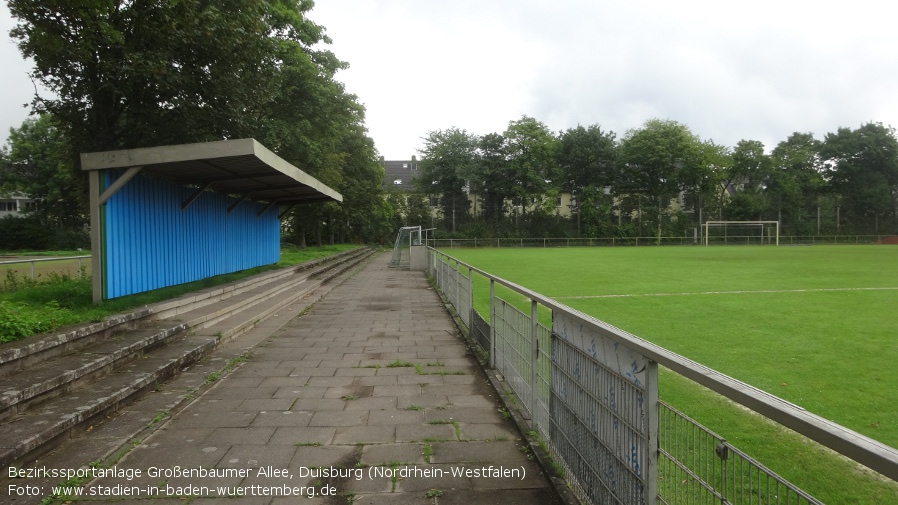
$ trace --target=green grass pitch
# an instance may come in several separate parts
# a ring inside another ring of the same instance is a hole
[[[716,247],[521,249],[450,249],[443,252],[479,268],[522,285],[791,402],[877,440],[898,448],[898,279],[898,246]],[[882,483],[836,457],[818,458],[819,447],[773,426],[670,372],[662,369],[660,397],[726,437],[736,445],[828,503],[898,503],[898,488],[892,483]],[[475,275],[476,308],[488,315],[488,284]],[[520,296],[506,291],[509,301],[522,302]]]

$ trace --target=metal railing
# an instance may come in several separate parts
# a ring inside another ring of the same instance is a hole
[[[577,497],[585,503],[697,503],[818,504],[817,500],[743,453],[706,428],[658,399],[658,364],[665,367],[894,480],[898,480],[898,450],[833,423],[770,394],[715,371],[519,285],[488,273],[431,248],[427,248],[427,270],[437,287],[450,302],[514,394],[518,407],[538,432]],[[489,280],[490,305],[488,318],[475,309],[474,274]],[[529,314],[496,295],[497,284],[529,300]],[[551,329],[540,322],[539,307],[551,310]]]
[[[628,246],[668,246],[703,245],[703,241],[695,237],[668,237],[646,236],[641,237],[577,238],[542,238],[436,239],[430,238],[426,240],[426,245],[437,248],[512,248],[535,247],[539,248],[560,247],[605,247]],[[876,243],[891,235],[784,235],[780,237],[780,245],[869,244]],[[730,235],[728,236],[712,236],[708,238],[711,245],[768,245],[768,240],[757,235]]]
[[[29,263],[30,265],[30,277],[32,281],[36,278],[35,265],[36,263],[45,262],[56,262],[78,259],[78,266],[79,274],[84,271],[83,260],[92,258],[90,255],[83,255],[81,256],[60,257],[19,260],[5,261],[0,262],[0,267],[7,267],[11,265]]]
[[[661,401],[659,440],[659,502],[666,504],[689,503],[712,503],[733,504],[746,503],[762,505],[773,504],[801,505],[822,503],[727,442],[724,438],[667,404]]]

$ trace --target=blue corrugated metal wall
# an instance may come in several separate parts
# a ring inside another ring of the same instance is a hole
[[[280,226],[277,206],[272,207],[261,216],[256,215],[265,207],[257,202],[244,201],[228,215],[227,209],[236,199],[207,190],[183,212],[180,205],[196,190],[138,175],[122,187],[106,204],[104,220],[104,255],[105,259],[104,298],[113,298],[278,262],[280,257]],[[121,173],[107,171],[106,185],[111,184]]]

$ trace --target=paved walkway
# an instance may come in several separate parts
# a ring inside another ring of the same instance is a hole
[[[112,495],[130,504],[137,498],[153,498],[152,504],[185,503],[179,496],[198,496],[196,503],[286,504],[291,503],[364,504],[549,504],[559,502],[545,477],[528,455],[514,424],[502,416],[495,392],[464,345],[437,295],[428,285],[423,273],[387,269],[388,255],[381,255],[354,277],[332,291],[307,314],[294,319],[253,351],[251,358],[194,401],[107,471],[120,474],[96,479],[86,488],[106,504]],[[238,499],[221,498],[229,494],[246,495]]]

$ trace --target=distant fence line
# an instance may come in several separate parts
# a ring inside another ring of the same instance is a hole
[[[565,470],[565,478],[576,496],[585,503],[646,504],[700,503],[817,504],[821,503],[695,421],[658,399],[658,364],[893,479],[898,481],[898,450],[833,423],[781,399],[630,334],[536,292],[496,276],[429,247],[426,251],[426,270],[470,334],[520,402],[519,406],[546,445],[553,459]],[[475,307],[475,274],[489,281],[490,314],[484,316]],[[497,284],[529,300],[529,310],[521,310],[496,295]],[[551,328],[539,322],[540,307],[552,311]]]
[[[426,245],[436,248],[471,248],[574,247],[649,246],[672,246],[703,245],[700,240],[694,237],[656,237],[647,236],[643,237],[577,238],[514,238],[426,239]],[[875,244],[892,235],[784,235],[780,237],[780,245],[869,244]],[[755,235],[709,236],[709,245],[770,245],[766,238]]]
[[[47,258],[29,259],[5,261],[0,261],[0,268],[5,267],[8,271],[10,266],[21,264],[30,264],[30,276],[31,280],[35,280],[36,276],[35,269],[35,264],[43,262],[57,262],[73,260],[78,260],[78,268],[79,272],[83,272],[84,267],[83,260],[92,258],[90,255],[83,255],[81,256],[72,256]]]

